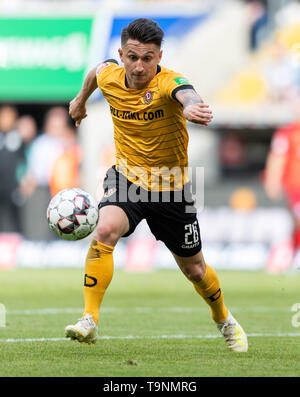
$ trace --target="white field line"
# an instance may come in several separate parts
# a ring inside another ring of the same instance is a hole
[[[164,335],[142,336],[129,335],[125,336],[101,336],[97,339],[102,340],[110,340],[114,339],[123,340],[149,339],[187,339],[191,338],[202,339],[213,339],[222,337],[222,335],[217,335],[209,334],[207,335]],[[65,338],[61,338],[55,337],[57,338],[37,338],[15,339],[12,338],[8,339],[0,339],[0,343],[5,343],[28,342],[32,342],[65,341],[69,340]],[[288,332],[289,333],[254,333],[246,335],[251,338],[252,337],[300,337],[300,332],[296,333],[292,333]]]
[[[188,313],[203,312],[207,312],[208,308],[206,307],[171,307],[159,308],[145,307],[125,308],[103,307],[101,310],[102,313],[127,312],[145,313],[156,312],[169,312]],[[83,308],[43,308],[41,309],[25,309],[7,310],[7,315],[52,315],[70,313],[79,313],[83,312]],[[231,307],[230,310],[232,312],[271,312],[273,311],[288,312],[292,311],[290,307],[268,307],[256,306],[254,307],[243,308]]]

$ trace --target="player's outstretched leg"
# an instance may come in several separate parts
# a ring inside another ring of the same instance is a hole
[[[210,307],[212,318],[216,323],[219,330],[224,337],[228,348],[233,351],[238,352],[247,352],[248,348],[247,337],[241,326],[238,323],[231,314],[225,305],[223,294],[218,277],[214,269],[207,264],[204,275],[200,281],[192,280],[195,289],[204,299]]]
[[[114,247],[107,245],[95,240],[92,240],[87,256],[85,265],[84,288],[84,292],[85,308],[83,316],[75,325],[68,325],[65,329],[65,336],[73,340],[77,340],[82,343],[95,344],[97,339],[97,327],[99,316],[99,310],[105,292],[111,281],[113,274],[113,255],[112,255]]]
[[[223,294],[218,277],[214,269],[207,265],[204,261],[202,253],[201,252],[191,257],[179,257],[173,254],[179,266],[187,278],[192,282],[197,293],[206,301],[210,308],[212,318],[215,322],[219,330],[224,337],[228,348],[232,351],[239,352],[247,352],[248,348],[247,336],[241,327],[225,306]]]
[[[82,343],[95,344],[97,337],[97,332],[100,308],[105,292],[111,281],[113,274],[113,253],[114,247],[121,236],[127,232],[129,228],[128,220],[124,211],[116,206],[106,206],[100,210],[99,222],[88,252],[85,264],[84,289],[84,297],[85,307],[83,316],[75,325],[68,325],[65,329],[65,336]]]

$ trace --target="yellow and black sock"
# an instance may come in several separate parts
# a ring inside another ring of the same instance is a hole
[[[210,307],[212,317],[215,322],[218,323],[228,317],[228,310],[224,303],[223,293],[221,289],[219,280],[217,275],[214,269],[207,265],[205,274],[203,278],[200,282],[193,282],[195,289],[204,299]]]
[[[84,291],[84,295],[85,307],[84,314],[91,314],[97,325],[99,318],[99,310],[104,294],[112,279],[114,267],[113,262],[113,251],[114,247],[104,244],[95,240],[92,240],[87,256],[85,264]]]

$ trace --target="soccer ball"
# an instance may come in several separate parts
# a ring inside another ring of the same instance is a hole
[[[78,188],[72,188],[70,189],[65,189],[56,194],[51,200],[47,209],[47,218],[49,226],[56,235],[66,240],[80,240],[91,234],[96,227],[98,220],[98,207],[96,202],[90,194]]]

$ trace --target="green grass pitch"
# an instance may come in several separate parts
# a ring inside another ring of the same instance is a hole
[[[179,270],[159,271],[148,273],[129,273],[119,270],[115,272],[112,282],[103,300],[99,330],[100,338],[94,348],[64,339],[64,326],[74,323],[80,317],[83,304],[83,294],[82,287],[83,271],[78,269],[20,269],[0,272],[0,301],[7,308],[6,327],[0,328],[0,377],[149,377],[296,377],[300,377],[300,327],[292,326],[292,305],[300,301],[300,274],[295,272],[281,275],[270,275],[263,272],[229,271],[218,272],[227,305],[248,334],[249,350],[245,355],[230,352],[211,319],[208,307]]]

